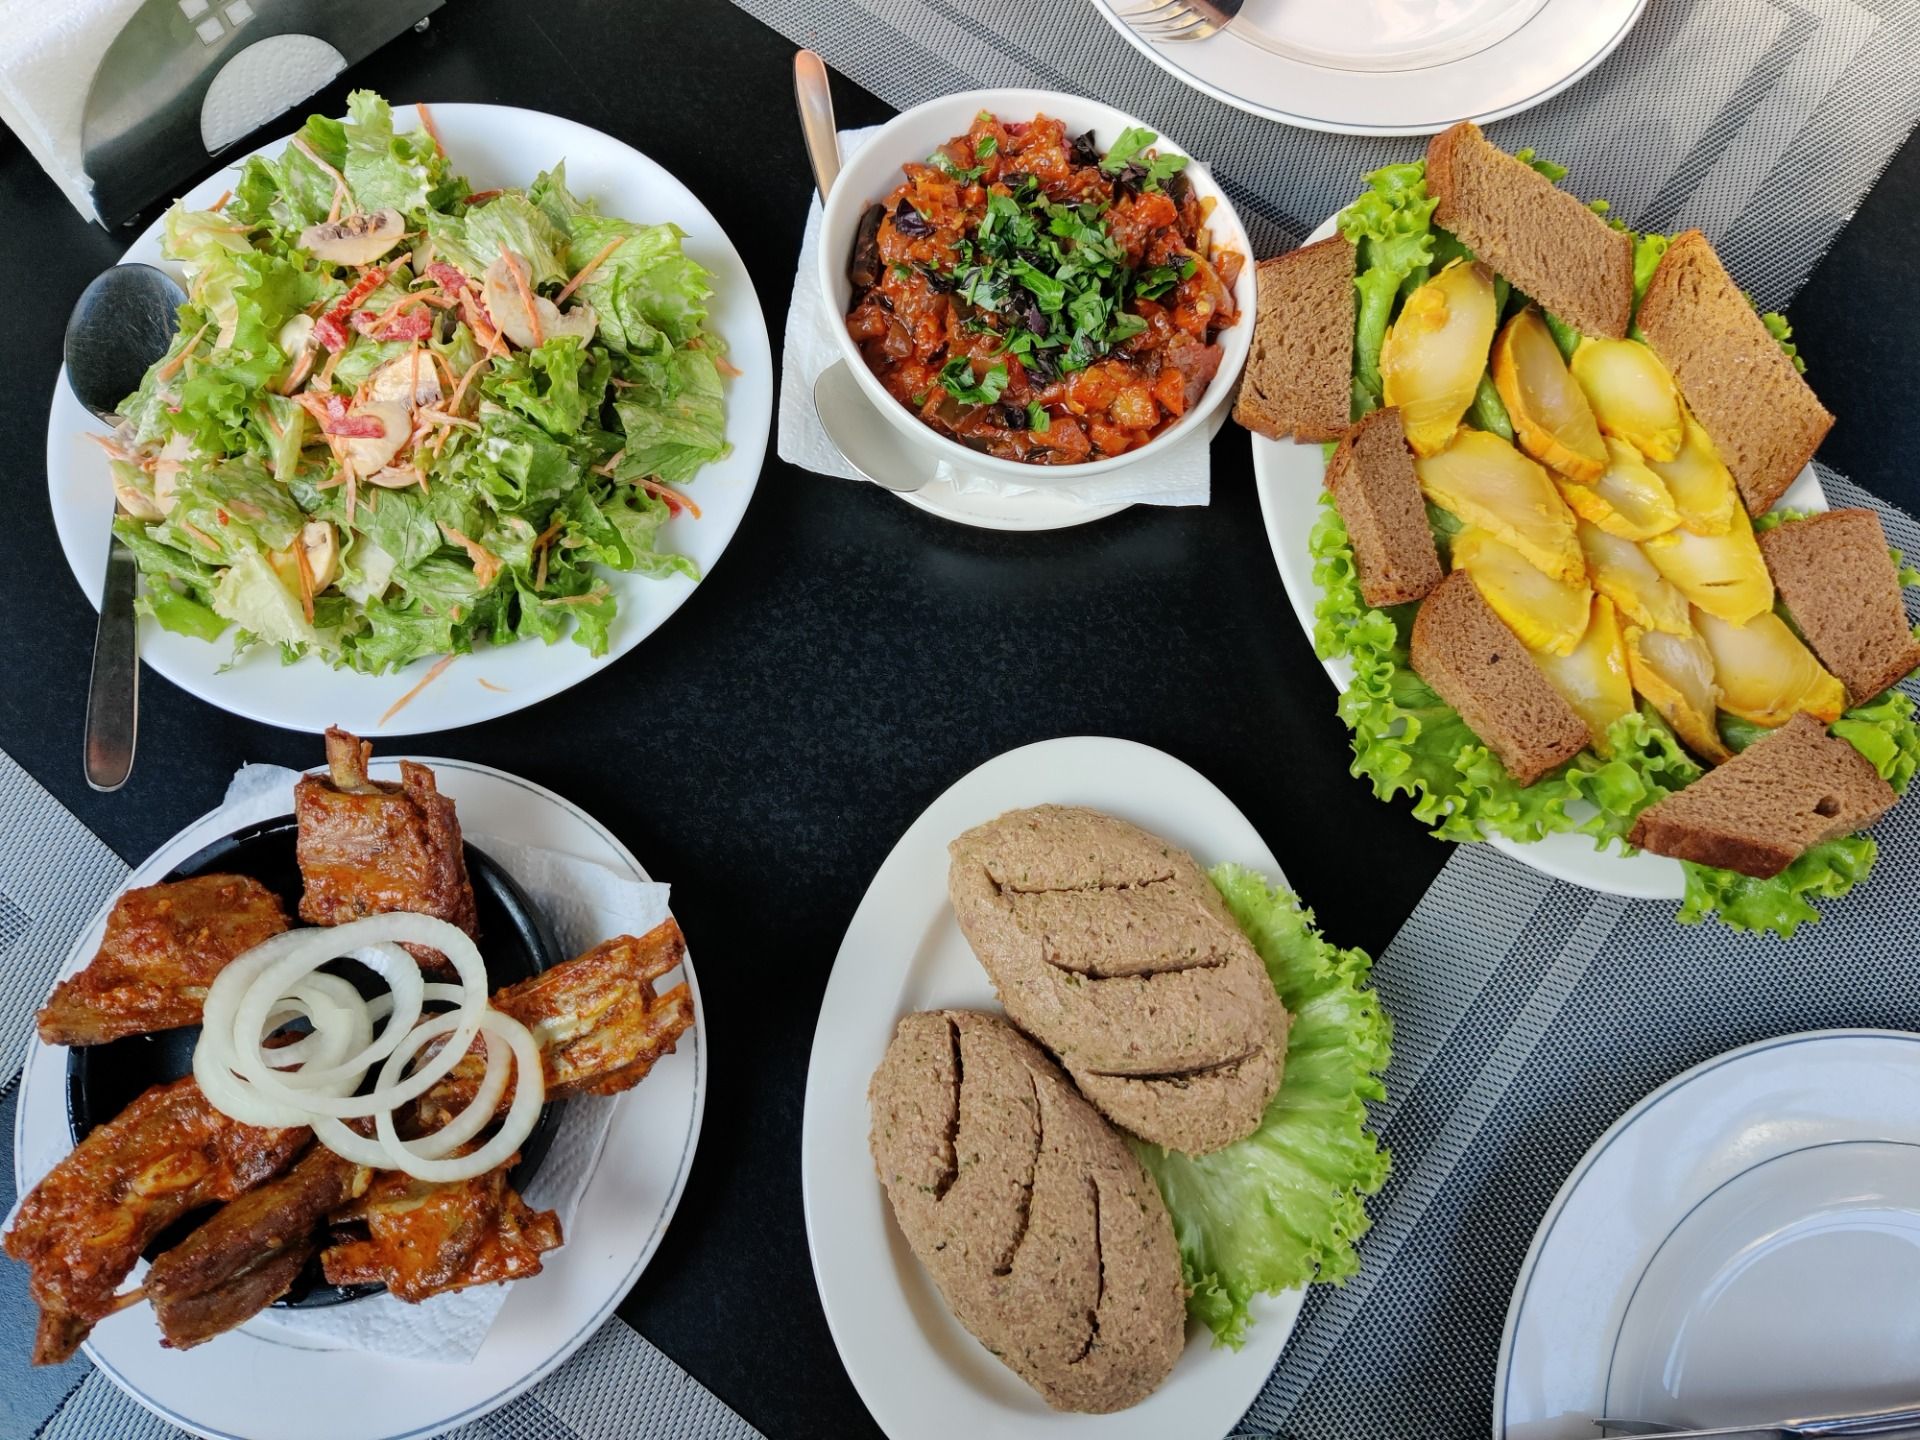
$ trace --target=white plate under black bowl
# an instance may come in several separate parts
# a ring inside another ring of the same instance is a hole
[[[68,1053],[67,1092],[69,1127],[76,1146],[97,1126],[111,1120],[148,1089],[189,1075],[201,1029],[196,1025],[125,1037],[102,1045],[72,1047]],[[496,990],[532,977],[562,959],[546,924],[510,876],[470,842],[464,846],[466,867],[474,890],[478,930],[484,942],[489,987]],[[250,824],[208,845],[164,877],[171,881],[213,874],[237,874],[257,881],[278,896],[289,917],[296,917],[303,883],[296,856],[297,824],[291,815]],[[285,1296],[273,1303],[280,1308],[313,1308],[340,1304],[385,1290],[382,1284],[338,1286],[326,1281],[316,1253]],[[524,1192],[548,1151],[563,1100],[545,1105],[510,1177],[513,1187]],[[149,1261],[180,1242],[207,1217],[197,1210],[160,1233],[144,1252]],[[338,961],[327,967],[371,994],[381,990],[362,966]]]
[[[421,1440],[475,1420],[514,1398],[565,1362],[607,1321],[662,1244],[689,1174],[705,1104],[707,1038],[697,976],[690,951],[680,972],[694,995],[695,1025],[637,1088],[614,1098],[602,1148],[582,1161],[589,1174],[560,1248],[543,1257],[543,1273],[513,1284],[477,1353],[467,1364],[436,1363],[362,1350],[319,1348],[299,1327],[300,1313],[279,1310],[185,1352],[165,1349],[148,1308],[137,1305],[101,1321],[83,1347],[87,1356],[109,1380],[166,1422],[214,1440]],[[644,882],[653,878],[610,830],[571,802],[520,777],[467,761],[413,757],[434,770],[439,791],[454,800],[467,835],[499,836],[601,865],[621,878]],[[71,1146],[66,1096],[66,1050],[30,1041],[17,1094],[14,1183],[25,1194]],[[241,814],[219,809],[188,826],[133,872],[127,886],[154,884],[235,829]],[[74,974],[98,950],[110,901],[76,939],[56,979]],[[398,780],[399,756],[371,764],[374,779]],[[32,1336],[20,1333],[10,1341],[23,1354]]]

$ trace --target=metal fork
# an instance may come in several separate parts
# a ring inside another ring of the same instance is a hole
[[[1198,41],[1207,39],[1225,30],[1240,13],[1245,0],[1146,0],[1146,3],[1115,11],[1116,16],[1144,38],[1154,41]]]

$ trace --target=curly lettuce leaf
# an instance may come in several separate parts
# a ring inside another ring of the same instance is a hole
[[[613,406],[625,438],[624,453],[616,474],[624,480],[653,476],[670,484],[684,483],[705,465],[726,455],[731,448],[725,439],[725,409],[721,378],[714,357],[704,349],[682,348],[643,366],[628,366],[628,386],[617,393]]]
[[[1774,878],[1763,880],[1683,861],[1687,891],[1675,918],[1684,924],[1698,923],[1711,915],[1738,932],[1769,932],[1790,940],[1800,925],[1820,919],[1812,900],[1844,896],[1868,875],[1877,854],[1876,841],[1864,834],[1839,838],[1810,849]]]
[[[1889,690],[1868,704],[1850,709],[1829,728],[1831,734],[1847,740],[1871,762],[1883,779],[1887,780],[1897,794],[1905,794],[1920,766],[1920,727],[1915,724],[1916,703],[1898,690]]]
[[[1792,339],[1793,328],[1782,313],[1769,311],[1761,313],[1761,318],[1768,332],[1780,347],[1798,372],[1804,374],[1806,370],[1806,363]]]
[[[599,416],[613,371],[608,356],[571,337],[556,337],[531,350],[520,351],[493,366],[482,383],[482,394],[535,422],[557,439],[568,439],[582,431],[590,418]]]
[[[1387,1178],[1391,1159],[1368,1128],[1367,1102],[1385,1097],[1380,1077],[1390,1060],[1392,1025],[1367,985],[1371,962],[1362,950],[1337,948],[1325,941],[1296,897],[1239,866],[1223,865],[1211,872],[1213,881],[1261,957],[1292,1019],[1281,1086],[1254,1135],[1205,1156],[1191,1156],[1134,1141],[1134,1148],[1155,1179],[1174,1221],[1192,1314],[1207,1323],[1217,1344],[1237,1347],[1244,1342],[1252,1297],[1324,1280],[1339,1284],[1358,1271],[1357,1243],[1370,1225],[1363,1203]]]
[[[1353,734],[1353,774],[1367,780],[1380,799],[1406,794],[1414,800],[1414,814],[1440,838],[1467,842],[1499,835],[1528,843],[1560,831],[1586,834],[1599,849],[1624,840],[1640,810],[1698,778],[1699,770],[1664,724],[1645,712],[1620,718],[1609,733],[1611,759],[1587,751],[1531,786],[1520,786],[1457,714],[1409,667],[1408,639],[1416,606],[1370,609],[1362,598],[1346,528],[1326,495],[1310,540],[1320,595],[1316,605],[1315,644],[1322,657],[1346,656],[1356,673],[1339,700],[1339,713]]]
[[[1435,260],[1435,231],[1430,220],[1438,199],[1428,194],[1423,161],[1386,166],[1366,176],[1366,190],[1336,218],[1340,233],[1357,246],[1355,284],[1359,294],[1355,351],[1355,409],[1369,410],[1381,404],[1382,388],[1379,361],[1381,346],[1403,285],[1422,277]]]
[[[365,213],[389,207],[411,217],[424,213],[448,174],[448,164],[430,133],[422,127],[396,135],[388,103],[374,91],[358,90],[348,96],[349,116],[341,127],[344,145],[340,165],[357,208]]]

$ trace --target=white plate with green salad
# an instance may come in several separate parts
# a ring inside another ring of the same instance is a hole
[[[742,521],[764,458],[774,384],[765,320],[743,262],[715,220],[682,183],[632,147],[576,123],[529,110],[470,104],[400,108],[358,91],[344,120],[319,117],[189,191],[123,258],[165,267],[190,289],[181,331],[109,433],[57,382],[48,426],[49,493],[59,538],[81,587],[97,605],[113,495],[122,501],[116,528],[142,564],[140,655],[162,676],[218,708],[282,727],[316,732],[331,724],[389,736],[447,729],[507,714],[583,681],[634,648],[691,595]]]
[[[1600,740],[1533,784],[1521,785],[1407,663],[1407,636],[1414,606],[1372,610],[1360,594],[1348,533],[1322,482],[1332,447],[1254,436],[1255,475],[1268,537],[1295,613],[1341,694],[1340,717],[1355,734],[1353,771],[1383,799],[1410,795],[1418,817],[1444,839],[1486,842],[1555,879],[1632,898],[1679,902],[1678,919],[1691,922],[1713,915],[1734,928],[1791,935],[1798,924],[1818,918],[1811,900],[1843,895],[1865,876],[1873,861],[1873,840],[1857,833],[1815,845],[1776,877],[1761,879],[1629,848],[1625,839],[1639,810],[1700,777],[1695,754],[1723,761],[1798,709],[1812,710],[1865,754],[1897,791],[1904,789],[1920,746],[1909,701],[1892,691],[1846,708],[1846,692],[1767,609],[1761,617],[1778,631],[1776,653],[1791,650],[1807,689],[1772,695],[1770,719],[1745,710],[1719,682],[1751,688],[1752,671],[1708,670],[1718,711],[1690,706],[1645,699],[1638,671],[1613,728],[1602,726],[1612,754],[1600,755]],[[1433,224],[1423,162],[1389,167],[1368,177],[1361,200],[1314,231],[1308,243],[1342,232],[1357,243],[1358,329],[1354,391],[1377,405],[1383,335],[1405,295],[1431,276],[1439,280],[1446,251],[1463,252],[1462,242]],[[1683,406],[1687,452],[1718,471],[1731,518],[1716,532],[1694,527],[1678,475],[1668,497],[1664,479],[1687,459],[1647,475],[1687,535],[1725,534],[1728,544],[1785,518],[1830,508],[1809,463],[1751,527],[1710,441]],[[1502,400],[1514,378],[1510,368],[1504,382],[1483,374],[1462,428],[1492,431],[1483,441],[1504,453],[1539,445],[1537,416],[1510,417]],[[1641,559],[1647,585],[1664,586],[1695,626],[1729,634],[1699,587],[1737,583],[1701,574],[1689,585],[1683,566],[1663,553],[1657,569]],[[1595,540],[1639,554],[1639,547],[1606,540],[1629,533],[1627,514],[1593,500],[1583,487],[1560,475],[1554,482],[1576,517],[1583,548]],[[1629,649],[1636,635],[1626,617],[1638,580],[1607,571],[1591,548],[1586,562],[1611,627],[1616,602]],[[1421,470],[1435,536],[1470,538],[1485,553],[1491,521],[1477,516],[1467,527],[1434,499],[1442,471]],[[1635,305],[1668,245],[1667,236],[1637,236],[1634,245]],[[1492,606],[1512,627],[1522,623],[1510,614],[1521,594],[1553,596],[1552,582],[1536,576],[1539,586],[1496,594]],[[1525,622],[1542,621],[1533,654],[1571,655],[1546,628],[1546,610],[1525,614],[1530,601],[1518,601]],[[1766,597],[1755,604],[1772,608],[1776,596],[1751,538],[1742,543]],[[1593,342],[1547,317],[1565,356]],[[1557,184],[1566,171],[1522,152],[1520,157]],[[1793,357],[1784,319],[1766,316],[1766,328]],[[1607,432],[1614,467],[1639,453]],[[1526,296],[1507,304],[1494,277],[1496,320],[1503,307],[1519,315]],[[1505,333],[1492,364],[1515,364]],[[1609,468],[1599,489],[1626,502]],[[1637,327],[1621,345],[1642,352]],[[1581,654],[1604,643],[1575,636]],[[1473,573],[1481,590],[1499,577]],[[1473,553],[1454,561],[1471,569]]]

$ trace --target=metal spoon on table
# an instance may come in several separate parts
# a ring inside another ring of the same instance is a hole
[[[162,271],[144,264],[121,264],[100,274],[83,292],[72,311],[65,334],[64,357],[69,386],[82,406],[108,425],[118,424],[117,407],[138,388],[147,368],[165,355],[178,328],[177,307],[187,298],[179,285]],[[114,791],[126,782],[133,764],[137,726],[138,668],[134,598],[138,569],[132,553],[115,538],[110,538],[89,684],[84,751],[86,780],[95,791]]]
[[[862,479],[901,493],[920,490],[934,478],[936,463],[933,457],[907,444],[865,396],[846,362],[838,359],[818,376],[813,387],[814,407],[827,436]],[[796,54],[794,65],[796,101],[808,153],[823,205],[840,169],[840,158],[826,66],[818,53],[803,49]]]

